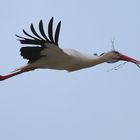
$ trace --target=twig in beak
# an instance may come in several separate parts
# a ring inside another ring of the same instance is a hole
[[[125,62],[121,64],[107,71],[108,72],[112,71],[113,70],[117,70],[123,67],[127,62]]]

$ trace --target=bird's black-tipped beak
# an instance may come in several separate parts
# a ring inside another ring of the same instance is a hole
[[[120,60],[134,63],[138,65],[140,65],[140,61],[137,60],[125,55],[121,54],[120,55]]]

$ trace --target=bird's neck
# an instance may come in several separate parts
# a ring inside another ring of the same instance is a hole
[[[86,62],[85,64],[90,67],[93,66],[103,63],[107,61],[106,58],[105,58],[102,56],[89,56],[91,57],[87,57]]]
[[[85,68],[91,67],[102,63],[106,62],[104,58],[97,56],[89,56],[85,55],[87,56],[83,57],[79,60],[79,57],[75,62],[77,63],[74,63],[70,69],[67,71],[72,71],[79,70]]]
[[[68,71],[72,71],[79,70],[85,68],[91,67],[102,63],[107,62],[106,57],[104,56],[100,56],[92,55],[77,53],[76,55],[72,56],[72,60],[69,66]]]

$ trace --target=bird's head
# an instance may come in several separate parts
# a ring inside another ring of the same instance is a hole
[[[114,63],[120,61],[125,61],[134,63],[139,66],[140,65],[140,61],[134,59],[121,53],[117,51],[113,50],[114,51],[110,51],[105,53],[103,53],[99,56],[106,61],[104,62],[110,63]]]

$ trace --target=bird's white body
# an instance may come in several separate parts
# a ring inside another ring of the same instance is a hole
[[[41,68],[43,69],[44,68],[60,70],[66,70],[70,72],[71,71],[79,70],[83,68],[90,67],[91,67],[98,64],[103,62],[103,58],[102,60],[100,57],[93,55],[86,54],[73,49],[61,49],[56,46],[57,45],[51,44],[47,44],[48,47],[42,51],[41,52],[42,58],[30,64],[29,63],[27,67],[30,68],[30,67]]]

